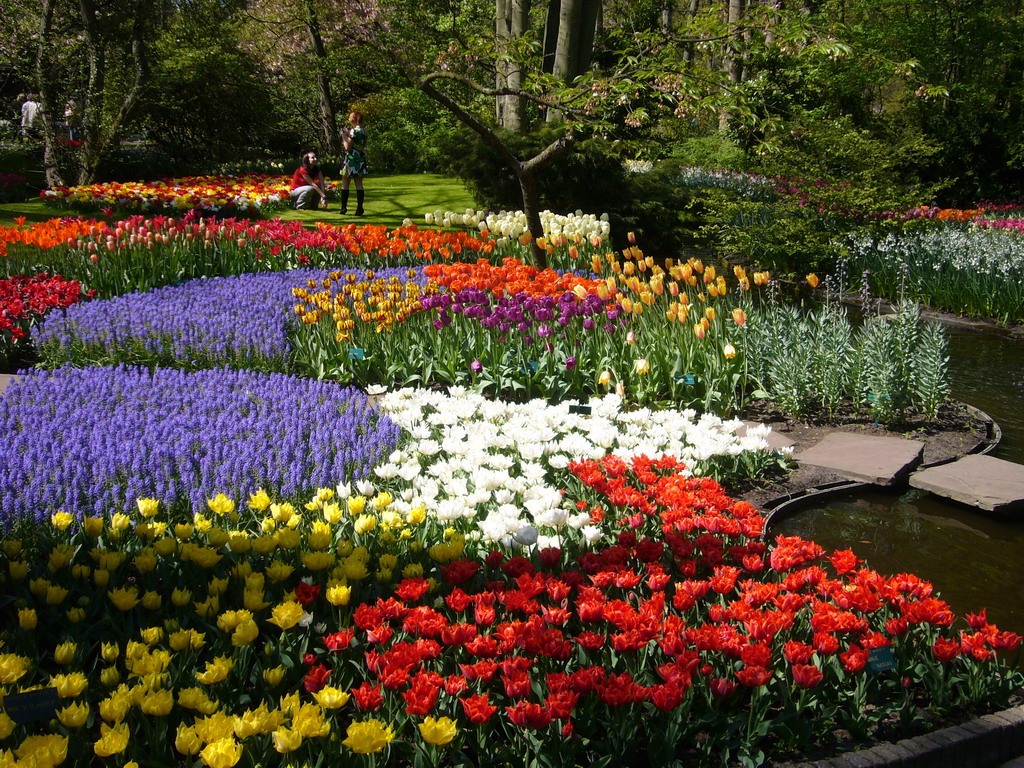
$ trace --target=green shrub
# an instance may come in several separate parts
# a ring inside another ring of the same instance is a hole
[[[764,158],[757,172],[777,180],[777,200],[755,200],[724,193],[709,194],[704,202],[709,220],[705,232],[715,238],[726,255],[746,257],[778,273],[802,273],[808,271],[831,271],[846,251],[842,241],[846,235],[888,211],[902,211],[931,199],[938,189],[919,183],[919,170],[937,148],[914,129],[899,125],[883,126],[873,134],[859,128],[848,117],[836,118],[813,111],[799,113],[781,126],[774,136],[776,152]]]
[[[390,88],[370,95],[360,100],[354,107],[363,112],[369,138],[367,153],[371,172],[388,173],[409,173],[436,172],[443,163],[442,147],[449,142],[456,129],[453,118],[422,92],[414,88]]]

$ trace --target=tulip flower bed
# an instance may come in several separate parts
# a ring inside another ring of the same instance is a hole
[[[0,279],[0,361],[12,358],[22,349],[30,331],[46,313],[55,308],[67,308],[85,298],[93,298],[89,293],[84,294],[78,282],[65,280],[58,275],[38,274],[30,277],[21,275],[6,279]]]
[[[0,403],[0,508],[5,528],[20,518],[43,519],[59,509],[80,516],[120,509],[140,496],[154,497],[169,507],[178,501],[199,509],[214,492],[248,493],[264,487],[290,497],[339,479],[365,476],[397,443],[400,429],[370,406],[364,394],[333,384],[281,375],[217,370],[186,373],[175,370],[97,367],[29,373],[6,391]]]
[[[694,259],[684,264],[668,264],[667,271],[633,246],[619,258],[592,258],[593,273],[609,272],[602,280],[539,271],[509,259],[500,268],[487,264],[428,265],[424,271],[432,281],[425,287],[380,281],[368,292],[343,282],[296,290],[296,313],[303,319],[293,343],[298,364],[323,376],[364,385],[385,381],[403,385],[463,385],[495,395],[523,397],[583,398],[613,390],[644,406],[669,400],[721,413],[734,413],[750,392],[745,363],[744,327],[752,307],[750,279],[742,268],[736,268],[733,287],[714,268]],[[767,283],[768,273],[755,273],[753,283]]]
[[[558,247],[571,247],[570,258],[575,259],[581,256],[588,261],[593,252],[597,252],[606,247],[610,238],[610,225],[607,214],[597,215],[578,212],[562,215],[546,210],[539,213],[543,231],[538,239],[551,256],[556,255]],[[525,245],[537,234],[529,232],[525,213],[521,211],[486,212],[469,209],[462,214],[439,210],[425,214],[424,219],[428,226],[456,227],[460,226],[483,233],[494,238],[499,251],[510,247],[514,250],[516,244]]]
[[[676,458],[606,458],[573,462],[559,471],[567,505],[589,516],[603,534],[587,546],[534,547],[527,530],[510,545],[476,542],[462,518],[444,521],[422,506],[402,505],[398,479],[385,490],[365,482],[318,490],[299,508],[257,491],[244,503],[219,494],[191,515],[152,498],[77,519],[65,512],[9,532],[0,544],[0,566],[16,608],[3,614],[0,683],[11,694],[39,687],[56,689],[55,717],[21,724],[0,713],[1,759],[67,766],[182,763],[228,768],[235,765],[336,763],[441,765],[531,763],[571,766],[622,761],[636,765],[721,764],[732,757],[750,765],[800,747],[850,747],[859,739],[928,725],[928,717],[1004,703],[1019,680],[1002,659],[1021,639],[987,623],[983,612],[958,621],[928,583],[908,574],[888,578],[866,569],[849,550],[827,554],[812,542],[791,536],[769,547],[759,539],[765,521],[750,505],[730,500],[710,478],[694,478]],[[883,673],[869,671],[883,655],[893,666]]]
[[[62,314],[54,314],[35,329],[33,340],[44,366],[52,368],[68,363],[78,365],[122,363],[139,365],[175,367],[190,370],[227,366],[267,372],[287,372],[291,371],[289,332],[293,288],[298,282],[317,285],[331,275],[340,280],[345,273],[300,269],[291,271],[193,280],[183,284],[81,304]],[[404,279],[423,278],[421,270],[378,270],[377,279],[400,275]],[[350,273],[364,279],[366,273]]]
[[[179,219],[159,216],[148,219],[138,216],[114,223],[72,220],[0,231],[7,248],[0,262],[8,275],[54,272],[76,280],[103,299],[196,278],[222,276],[261,271],[280,271],[304,266],[328,269],[347,266],[414,266],[434,260],[447,261],[486,256],[494,250],[494,241],[464,233],[421,230],[411,224],[392,231],[383,226],[332,226],[319,223],[315,229],[304,229],[301,222],[233,220],[212,221],[192,214]]]
[[[97,225],[95,221],[86,221],[79,219],[52,219],[27,225],[25,217],[15,217],[15,226],[11,227],[0,225],[0,257],[7,257],[9,249],[17,251],[23,246],[27,246],[27,250],[41,251],[64,245],[70,240],[89,235]],[[7,275],[11,276],[19,273],[19,268],[32,273],[32,269],[20,265],[12,270],[8,268],[4,270]],[[4,258],[0,260],[5,266],[9,263]]]
[[[250,215],[266,213],[289,206],[290,176],[278,176],[263,174],[244,174],[239,176],[202,176],[144,182],[113,182],[71,187],[57,187],[40,192],[40,198],[54,207],[66,208],[81,212],[94,212],[104,208],[137,212],[158,213],[181,212],[196,209],[210,213],[244,213]],[[335,193],[339,183],[329,180],[326,184],[329,195]]]

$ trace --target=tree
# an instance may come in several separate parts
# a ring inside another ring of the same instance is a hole
[[[338,100],[334,84],[346,68],[342,61],[352,47],[366,40],[378,13],[376,4],[370,0],[252,0],[248,6],[250,51],[262,59],[266,68],[277,76],[296,84],[314,83],[316,104],[314,130],[320,144],[332,154],[339,154],[342,148],[337,119]],[[303,114],[309,114],[305,87],[299,87],[294,106]],[[346,76],[354,73],[354,65],[349,61]]]
[[[434,0],[428,4],[397,0],[383,2],[373,45],[385,49],[404,76],[455,116],[501,157],[518,181],[529,228],[536,236],[541,233],[536,178],[579,141],[593,135],[616,135],[624,130],[637,135],[665,114],[689,120],[716,118],[725,111],[734,118],[756,119],[757,115],[746,101],[746,91],[719,66],[729,45],[764,17],[747,15],[744,24],[723,30],[721,20],[711,13],[681,16],[679,27],[666,34],[659,5],[644,25],[604,25],[596,49],[587,29],[595,25],[600,5],[592,0],[561,0],[547,7],[548,31],[545,46],[505,22],[515,8],[506,1],[493,7],[503,15],[496,21],[488,7],[468,0]],[[521,102],[527,114],[539,116],[554,113],[561,132],[537,153],[527,157],[516,156],[502,130],[525,123],[520,116],[512,118]],[[801,32],[800,19],[794,15],[786,32],[788,44]],[[495,118],[494,106],[512,105]],[[535,258],[543,264],[545,254],[535,247]],[[551,32],[556,17],[558,33]]]
[[[261,71],[260,60],[242,47],[239,32],[239,12],[232,13],[222,0],[192,0],[178,6],[152,45],[153,60],[150,81],[138,121],[148,137],[176,158],[220,162],[239,159],[256,149],[262,155],[268,147],[281,143],[279,97],[273,83]]]
[[[149,65],[147,43],[161,14],[143,0],[41,0],[40,4],[24,6],[35,41],[31,79],[39,93],[44,140],[44,165],[48,184],[61,185],[67,168],[60,150],[59,121],[72,102],[80,125],[81,144],[74,156],[78,184],[91,182],[102,159],[117,143],[122,129],[137,109],[147,81]]]

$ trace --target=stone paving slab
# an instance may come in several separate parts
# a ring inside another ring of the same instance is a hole
[[[985,455],[969,455],[951,463],[922,470],[913,474],[910,479],[910,486],[992,512],[1003,513],[1024,508],[1024,465],[1022,465]]]
[[[9,374],[0,374],[0,395],[2,395],[4,391],[9,385],[11,383],[17,379],[17,376]]]
[[[835,432],[827,435],[816,445],[794,456],[798,464],[808,464],[831,470],[849,479],[876,485],[887,486],[894,484],[919,465],[922,459],[924,444],[915,440],[840,432]]]

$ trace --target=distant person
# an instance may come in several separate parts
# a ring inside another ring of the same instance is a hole
[[[71,99],[67,103],[64,114],[65,125],[68,133],[68,137],[70,141],[76,141],[77,139],[79,117],[78,112],[78,106],[75,99]]]
[[[343,129],[342,136],[346,155],[343,172],[341,207],[340,213],[347,214],[347,208],[350,182],[354,179],[357,192],[357,206],[354,214],[361,217],[364,213],[364,206],[365,194],[363,186],[363,177],[369,173],[365,152],[367,136],[362,124],[363,114],[358,111],[353,111],[348,117],[349,127]]]
[[[30,93],[21,107],[21,126],[22,136],[26,138],[33,138],[36,134],[36,130],[38,125],[40,105],[36,94]]]
[[[291,181],[290,198],[295,209],[312,209],[318,207],[326,209],[327,205],[326,183],[315,152],[307,151],[301,155],[300,164],[294,173]]]

